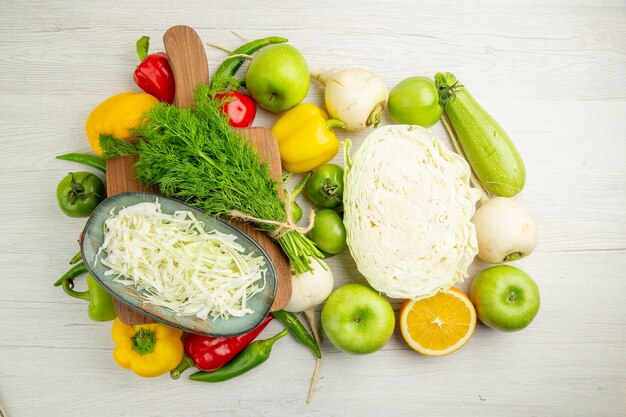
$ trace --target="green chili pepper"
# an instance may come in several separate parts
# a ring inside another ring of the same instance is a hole
[[[263,363],[269,358],[273,344],[279,339],[283,337],[289,332],[286,328],[281,332],[269,339],[252,342],[234,358],[228,363],[222,367],[214,371],[210,371],[206,372],[202,371],[192,374],[189,378],[194,381],[211,382],[211,383],[224,381],[238,376],[247,372]]]
[[[274,317],[280,321],[300,343],[308,347],[314,354],[317,358],[321,358],[321,352],[319,347],[314,338],[300,321],[294,313],[288,312],[283,310],[279,310],[271,313]]]
[[[55,157],[58,159],[70,161],[80,163],[97,169],[106,174],[106,160],[99,156],[87,154],[70,153],[62,155]]]
[[[211,91],[219,92],[228,90],[230,85],[233,80],[233,76],[247,58],[244,56],[233,56],[236,55],[249,55],[266,46],[272,44],[288,42],[287,39],[280,37],[268,37],[261,39],[255,40],[243,45],[236,49],[231,54],[232,58],[230,57],[223,61],[214,74],[211,80],[210,85]]]
[[[69,279],[73,279],[78,276],[88,272],[86,267],[82,261],[76,264],[62,276],[54,283],[54,286],[60,286],[65,281]]]
[[[91,275],[87,275],[87,291],[80,292],[73,290],[75,278],[88,272],[86,267],[82,261],[75,265],[58,280],[55,282],[54,286],[61,285],[64,291],[72,297],[89,301],[88,314],[91,319],[95,321],[109,321],[115,319],[116,315],[111,295],[104,290],[95,280]]]
[[[70,261],[70,265],[73,265],[82,260],[82,255],[81,251],[78,251]]]

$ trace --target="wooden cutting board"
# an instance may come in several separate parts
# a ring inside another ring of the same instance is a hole
[[[176,81],[175,105],[183,107],[191,105],[193,101],[193,93],[197,84],[208,82],[209,76],[208,66],[203,44],[194,30],[186,26],[174,26],[164,34],[164,44]],[[254,239],[269,255],[277,271],[277,293],[271,311],[281,310],[288,303],[291,296],[291,274],[288,260],[278,245],[266,234],[256,230],[252,224],[233,220],[232,223]],[[106,184],[108,196],[130,191],[148,191],[157,192],[141,185],[136,181],[134,166],[137,157],[121,157],[107,160]],[[266,128],[248,128],[238,130],[257,148],[262,162],[268,162],[272,178],[279,180],[282,174],[281,160],[277,143],[270,130]],[[131,309],[114,298],[115,309],[120,320],[127,324],[142,324],[153,323],[151,319]],[[279,188],[279,196],[282,200],[283,190]]]

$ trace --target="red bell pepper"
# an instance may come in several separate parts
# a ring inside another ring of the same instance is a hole
[[[229,122],[230,126],[240,128],[250,127],[256,115],[256,106],[254,100],[249,96],[233,90],[230,91],[216,94],[217,98],[225,101],[221,108],[222,112],[229,117]]]
[[[269,323],[273,319],[273,315],[268,315],[258,326],[249,332],[239,336],[231,337],[215,337],[192,334],[183,334],[183,343],[186,354],[182,361],[175,369],[170,372],[170,376],[174,379],[178,379],[183,371],[193,366],[203,371],[212,371],[220,368],[230,361],[257,337]]]
[[[137,52],[141,62],[135,70],[133,78],[136,84],[145,92],[152,95],[161,101],[172,104],[174,100],[175,90],[175,85],[174,76],[166,54],[161,52],[148,55],[149,45],[149,36],[144,36],[137,41]]]

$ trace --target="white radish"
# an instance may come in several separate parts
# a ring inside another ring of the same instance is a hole
[[[322,261],[317,261],[313,260],[311,263],[312,271],[303,273],[297,276],[292,276],[292,293],[291,298],[284,310],[291,312],[302,312],[313,308],[324,302],[332,292],[334,283],[333,275],[329,267]]]
[[[383,80],[377,75],[367,70],[358,68],[350,68],[320,72],[311,72],[312,77],[322,83],[325,87],[325,106],[331,118],[340,120],[345,123],[345,129],[351,131],[363,130],[373,124],[375,127],[380,123],[382,114],[388,100],[388,90]]]
[[[488,200],[477,210],[472,219],[476,227],[476,234],[479,248],[478,257],[484,261],[496,264],[517,260],[530,254],[536,248],[538,237],[537,226],[529,211],[511,198],[497,197]]]

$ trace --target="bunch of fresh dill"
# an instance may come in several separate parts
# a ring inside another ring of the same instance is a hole
[[[268,165],[260,162],[259,155],[246,139],[232,129],[220,110],[221,102],[212,98],[208,86],[198,86],[192,109],[174,107],[160,102],[147,112],[141,123],[133,132],[140,140],[132,145],[106,135],[101,136],[100,143],[106,158],[134,154],[139,157],[135,167],[138,181],[147,186],[158,186],[163,194],[179,199],[212,215],[219,216],[229,216],[234,210],[262,220],[284,223],[287,218],[284,206],[277,195],[277,182],[270,177]],[[291,262],[292,267],[297,274],[311,270],[309,257],[319,259],[322,255],[307,237],[295,230],[280,233],[276,239]],[[255,226],[261,230],[271,233],[281,226],[256,220]]]

